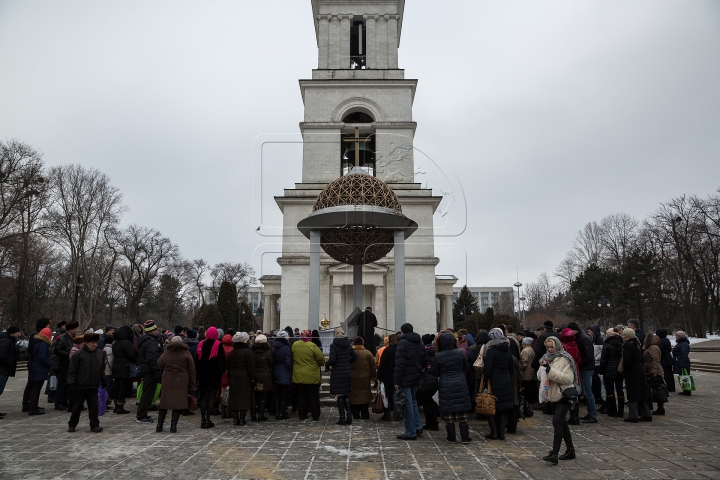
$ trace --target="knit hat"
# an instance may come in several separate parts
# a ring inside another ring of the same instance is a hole
[[[524,337],[522,341],[522,343],[526,345],[530,345],[533,343],[533,339],[530,337]]]
[[[684,331],[680,330],[679,330],[675,332],[675,335],[679,336],[681,338],[686,337],[686,333]]]
[[[498,328],[494,328],[489,332],[488,337],[492,340],[504,337],[504,333]]]
[[[44,327],[39,333],[39,334],[44,336],[49,339],[53,338],[52,337],[52,332],[50,328]]]
[[[244,332],[237,332],[233,337],[233,342],[236,343],[247,343],[250,337],[249,337],[248,333]]]
[[[544,322],[543,325],[545,328],[549,328],[552,329],[554,325],[552,321],[548,320]]]
[[[225,333],[223,329],[219,328],[217,328],[218,336],[219,339],[222,339],[224,337]]]
[[[413,332],[413,325],[409,323],[406,323],[401,326],[401,331],[404,335],[405,334]]]
[[[6,329],[6,333],[9,335],[11,335],[21,331],[19,327],[12,325]]]
[[[627,339],[636,338],[636,335],[634,330],[630,328],[623,329],[622,336]]]
[[[170,341],[170,343],[182,343],[182,337],[179,335],[174,335]]]
[[[155,324],[153,320],[147,320],[144,325],[144,330],[145,332],[149,332],[157,329],[157,327]]]
[[[340,338],[345,337],[345,333],[343,329],[341,327],[337,327],[334,331],[334,338]]]
[[[66,331],[67,331],[79,328],[79,323],[77,322],[68,322],[65,326]]]
[[[89,334],[84,334],[84,337],[85,343],[92,342],[98,342],[100,338],[100,335],[95,333],[87,333]]]
[[[276,332],[276,337],[279,338],[283,338],[285,339],[289,338],[288,332],[284,330],[283,330]]]
[[[265,335],[261,334],[259,335],[257,335],[255,339],[255,343],[267,343],[267,338]]]
[[[362,345],[364,345],[364,341],[363,337],[357,336],[353,339],[353,345],[357,346]]]
[[[568,323],[567,328],[568,328],[574,331],[580,331],[580,329],[577,323],[573,321]]]
[[[114,326],[109,324],[105,326],[105,332],[109,332],[110,330],[114,330],[117,328]]]
[[[198,332],[192,329],[188,329],[190,330],[186,330],[186,337],[192,339],[196,339],[198,334],[196,333]]]
[[[83,334],[79,334],[75,336],[73,340],[73,343],[77,345],[81,344],[85,342],[85,338]]]

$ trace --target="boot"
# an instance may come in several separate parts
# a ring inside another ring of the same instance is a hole
[[[220,415],[222,419],[229,418],[227,411],[227,406],[223,404],[221,404],[219,408],[220,408]]]
[[[345,406],[346,416],[346,424],[351,426],[353,419],[351,412],[351,404],[349,395],[344,395],[346,396],[343,396]]]
[[[617,415],[617,407],[616,400],[614,395],[608,395],[606,401],[607,412],[608,416],[612,417],[616,417]]]
[[[240,425],[240,423],[239,412],[235,411],[234,413],[233,411],[233,425]]]
[[[257,412],[257,407],[250,409],[251,415],[251,421],[256,421],[257,419],[256,410]]]
[[[170,433],[177,433],[177,424],[182,412],[183,411],[177,410],[173,410],[171,418],[171,422]]]
[[[241,410],[239,416],[239,421],[238,425],[245,425],[247,424],[246,419],[246,410]]]
[[[574,408],[570,410],[570,416],[568,422],[569,425],[580,425],[579,410],[579,404],[580,403],[576,404]]]
[[[447,441],[450,443],[456,443],[456,433],[455,424],[453,423],[446,423]]]
[[[654,411],[652,411],[652,415],[665,415],[664,403],[658,403],[658,406],[656,410]]]
[[[128,414],[131,412],[123,408],[125,403],[123,400],[122,402],[118,402],[118,406],[116,411],[113,413],[120,414]]]
[[[469,426],[467,422],[461,422],[460,424],[461,442],[464,444],[468,444],[472,442],[472,440],[470,436],[469,435]]]
[[[573,447],[567,447],[566,452],[559,456],[559,460],[568,460],[575,459],[576,457],[575,451]]]
[[[500,425],[498,425],[498,431],[497,436],[498,434],[498,439],[503,440],[505,440],[505,431],[507,427],[508,421],[508,415],[509,414],[505,413],[501,415],[500,420]]]
[[[565,453],[559,456],[559,460],[568,460],[576,458],[575,453],[574,447],[572,441],[571,432],[568,425],[565,423],[562,437],[566,445],[566,449]],[[560,452],[559,451],[560,445],[557,445],[556,451]]]
[[[345,405],[344,400],[342,397],[338,397],[337,402],[338,409],[339,413],[339,420],[335,423],[339,425],[344,425],[346,424],[345,415]]]
[[[554,465],[558,465],[558,451],[554,450],[547,455],[548,456],[543,457],[543,460],[550,463]]]
[[[622,396],[618,396],[618,402],[617,417],[623,418],[624,416],[625,398]]]
[[[488,424],[490,428],[490,433],[486,434],[485,437],[487,439],[494,440],[498,439],[497,429],[497,425],[494,416],[488,416]]]
[[[282,415],[281,408],[281,401],[278,399],[276,399],[275,402],[275,420],[281,420]]]
[[[266,399],[264,397],[259,403],[258,407],[258,411],[257,415],[258,421],[265,421],[269,420],[267,416],[265,416]]]
[[[158,412],[156,431],[157,432],[159,433],[163,431],[163,425],[167,414],[167,410],[165,409],[160,409]]]

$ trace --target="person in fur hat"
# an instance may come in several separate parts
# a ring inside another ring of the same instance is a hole
[[[98,412],[98,390],[100,386],[105,387],[104,366],[104,358],[103,351],[96,349],[100,336],[94,333],[86,333],[84,337],[85,345],[75,353],[71,359],[67,378],[68,384],[74,390],[74,400],[71,417],[68,423],[68,432],[74,432],[80,418],[84,403],[87,402],[91,431],[97,434],[104,429],[99,425]]]

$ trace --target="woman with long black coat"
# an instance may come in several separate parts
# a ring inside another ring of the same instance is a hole
[[[124,408],[126,398],[129,396],[131,387],[132,380],[129,375],[129,365],[137,363],[136,351],[133,344],[135,336],[133,330],[128,324],[117,329],[114,333],[114,341],[112,345],[113,360],[112,371],[112,376],[115,382],[114,393],[114,405],[113,413],[120,414],[129,414],[130,412]]]
[[[665,382],[667,386],[668,392],[675,392],[675,382],[673,372],[673,366],[672,345],[670,341],[667,337],[668,333],[667,329],[656,329],[656,334],[660,339],[658,346],[661,353],[661,359],[660,363],[663,370]]]
[[[614,327],[607,330],[605,339],[601,353],[601,357],[599,369],[605,385],[607,397],[606,400],[607,412],[610,417],[623,417],[624,413],[625,399],[623,387],[623,374],[619,372],[619,368],[622,357],[623,345],[623,341],[618,328]]]
[[[388,402],[388,407],[384,409],[384,414],[381,418],[381,421],[392,421],[391,415],[393,411],[394,403],[394,381],[395,359],[397,348],[398,339],[396,334],[393,334],[388,337],[388,345],[383,352],[378,370],[378,378],[383,384]]]
[[[273,357],[273,380],[275,388],[275,395],[276,409],[275,420],[290,419],[287,410],[287,397],[289,389],[291,385],[292,373],[292,358],[291,345],[286,331],[282,330],[276,333],[277,337],[274,341],[272,353]]]
[[[433,397],[438,390],[438,379],[434,367],[434,357],[436,350],[434,343],[437,336],[430,334],[426,334],[422,336],[422,340],[425,345],[425,351],[427,355],[427,362],[422,372],[420,382],[417,391],[417,398],[418,406],[422,407],[425,418],[425,423],[422,430],[438,431],[439,427],[438,420],[439,408]]]
[[[259,421],[266,421],[269,419],[265,415],[265,410],[268,394],[273,388],[272,378],[273,364],[273,358],[270,345],[267,342],[267,337],[262,334],[256,336],[255,341],[251,346],[251,350],[254,356],[256,387],[255,391],[256,407],[255,415],[251,419]]]
[[[334,339],[330,347],[329,359],[325,364],[326,367],[331,369],[330,376],[330,394],[335,396],[337,403],[339,414],[339,421],[335,423],[341,425],[352,424],[351,405],[349,396],[351,388],[351,364],[357,360],[358,356],[344,332],[342,328],[339,327],[334,330]]]
[[[220,393],[222,376],[226,369],[226,361],[225,352],[218,340],[218,332],[216,327],[210,326],[205,333],[206,337],[198,344],[196,365],[197,379],[199,393],[198,398],[198,402],[201,413],[201,429],[207,429],[215,426],[210,417],[214,409],[217,405]]]
[[[453,334],[447,332],[441,334],[437,340],[437,351],[434,356],[434,372],[438,379],[439,405],[442,416],[446,423],[447,441],[451,443],[456,443],[456,435],[455,422],[459,423],[462,444],[469,444],[472,440],[469,435],[469,426],[467,422],[467,413],[470,408],[470,398],[465,375],[469,366],[462,350],[458,348],[456,339]]]
[[[675,334],[676,340],[676,344],[673,348],[672,352],[673,358],[673,372],[678,375],[682,374],[682,370],[685,369],[689,375],[691,366],[689,357],[690,349],[690,343],[684,331],[677,331]],[[691,395],[691,391],[682,391],[679,395]]]
[[[233,425],[246,425],[246,411],[252,408],[253,400],[253,392],[252,381],[255,375],[255,366],[254,355],[250,350],[248,343],[250,337],[248,333],[244,332],[238,332],[233,337],[233,350],[228,354],[227,363],[229,389],[228,402],[228,409],[233,412]]]
[[[629,412],[629,416],[624,420],[627,422],[637,423],[639,421],[652,421],[652,416],[647,403],[651,398],[651,392],[646,380],[645,373],[643,367],[640,346],[633,329],[627,328],[623,330],[622,336],[624,341],[622,355],[623,373],[626,381],[627,401]]]
[[[514,369],[508,340],[499,328],[493,328],[489,333],[490,340],[487,344],[483,373],[484,377],[489,384],[493,395],[497,397],[496,406],[496,416],[488,418],[490,433],[485,436],[489,439],[505,440],[505,431],[508,421],[508,416],[514,407],[514,398],[511,379]]]

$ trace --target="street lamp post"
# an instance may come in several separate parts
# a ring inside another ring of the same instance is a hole
[[[602,308],[603,314],[603,321],[604,327],[607,331],[606,309],[606,307],[610,307],[610,304],[606,298],[603,294],[599,300],[598,302],[598,306]]]
[[[74,299],[74,303],[72,315],[72,320],[73,324],[76,321],[78,301],[80,288],[84,281],[84,278],[82,274],[78,274],[76,281],[76,286]]]
[[[638,321],[640,326],[640,330],[644,330],[643,327],[643,321],[641,305],[641,301],[639,289],[639,283],[636,278],[637,277],[632,277],[632,282],[630,285],[631,289],[633,287],[635,288],[637,305],[638,313]]]
[[[515,286],[517,288],[518,292],[518,313],[520,316],[520,297],[521,299],[520,292],[520,288],[523,284],[518,281],[512,286]]]
[[[521,307],[521,320],[524,321],[524,303],[526,300],[527,299],[523,296],[524,297],[520,297]]]

